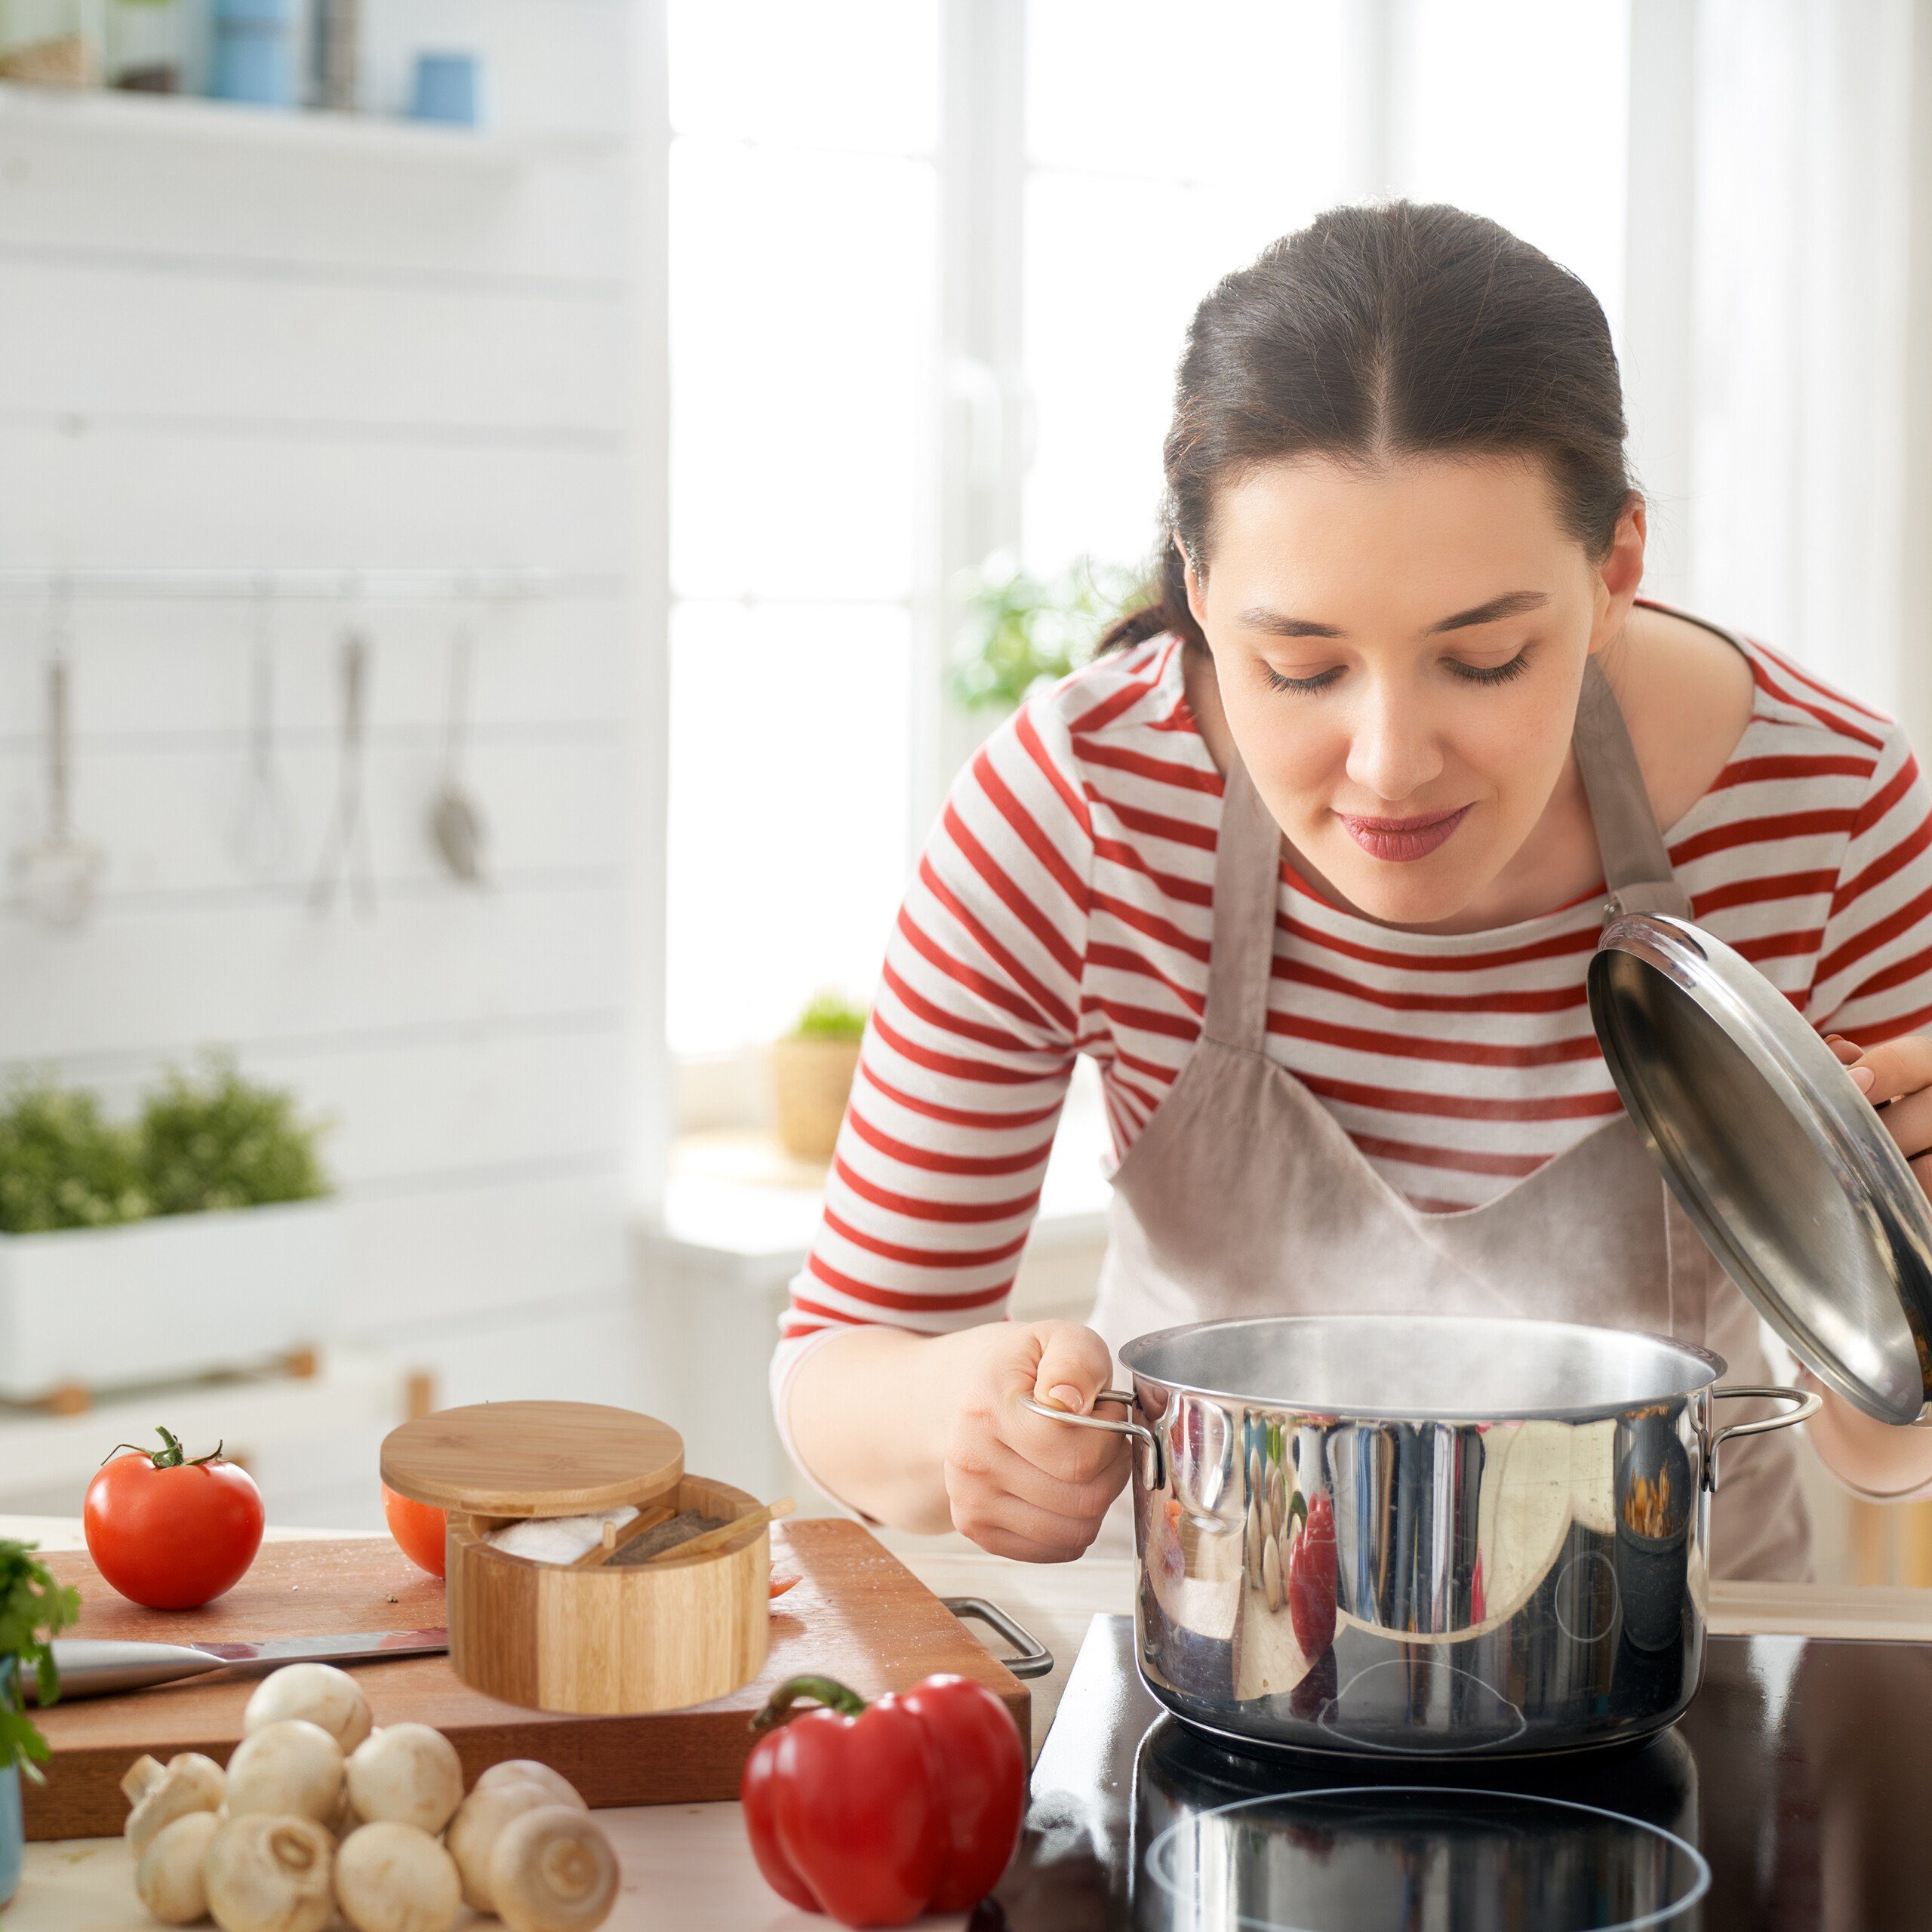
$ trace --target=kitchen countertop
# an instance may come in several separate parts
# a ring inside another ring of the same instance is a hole
[[[737,1805],[712,1803],[600,1810],[624,1869],[623,1894],[608,1925],[616,1932],[675,1926],[682,1932],[822,1932],[829,1921],[792,1910],[763,1885],[747,1850]],[[1044,1738],[1072,1663],[1093,1615],[1131,1610],[1134,1564],[1126,1559],[1089,1558],[1072,1566],[1031,1566],[989,1555],[958,1537],[926,1539],[889,1534],[883,1540],[937,1595],[989,1596],[1049,1646],[1056,1663],[1051,1675],[1033,1682],[1035,1749]],[[131,1862],[120,1839],[87,1839],[29,1845],[21,1889],[5,1915],[9,1932],[152,1932],[133,1893]],[[1932,1640],[1932,1592],[1905,1589],[1715,1584],[1709,1624],[1713,1631]],[[23,1537],[51,1549],[82,1546],[76,1521],[0,1517],[0,1537]],[[964,1926],[964,1916],[922,1921],[934,1928]]]

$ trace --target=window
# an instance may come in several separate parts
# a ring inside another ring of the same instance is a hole
[[[780,0],[672,0],[669,8],[672,450],[668,1028],[674,1054],[721,1053],[778,1033],[820,983],[869,995],[908,862],[915,592],[926,532],[937,242],[937,11],[934,0],[826,0],[806,8]]]
[[[672,561],[669,1031],[677,1056],[729,1055],[779,1032],[819,984],[869,995],[910,860],[953,764],[968,750],[958,728],[937,728],[947,584],[995,545],[1050,577],[1078,557],[1137,566],[1152,554],[1173,373],[1191,311],[1217,278],[1328,205],[1390,189],[1481,208],[1579,271],[1621,321],[1627,0],[1409,0],[1401,8],[1268,0],[1026,0],[1018,10],[983,0],[669,0],[672,124]],[[957,514],[965,475],[993,478]]]

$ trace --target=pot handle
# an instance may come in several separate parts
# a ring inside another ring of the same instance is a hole
[[[1146,1450],[1153,1471],[1147,1487],[1158,1489],[1161,1483],[1161,1457],[1158,1441],[1141,1422],[1074,1412],[1049,1398],[1023,1398],[1023,1405],[1038,1415],[1069,1425],[1101,1430],[1132,1438]],[[1131,1413],[1137,1402],[1133,1392],[1106,1389],[1095,1397],[1095,1403],[1119,1402]]]
[[[1823,1405],[1821,1396],[1787,1386],[1739,1386],[1710,1390],[1712,1401],[1743,1398],[1767,1398],[1788,1401],[1795,1405],[1789,1413],[1758,1421],[1727,1426],[1713,1432],[1705,1458],[1704,1486],[1715,1494],[1718,1486],[1718,1453],[1722,1443],[1730,1438],[1769,1432],[1803,1423],[1818,1412]]]

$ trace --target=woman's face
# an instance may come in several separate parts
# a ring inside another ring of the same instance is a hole
[[[1539,462],[1501,456],[1461,461],[1405,458],[1377,472],[1359,472],[1324,458],[1267,465],[1219,494],[1205,578],[1189,571],[1189,603],[1211,647],[1226,724],[1260,793],[1306,866],[1361,913],[1392,924],[1424,925],[1454,918],[1481,897],[1524,846],[1563,777],[1586,660],[1617,635],[1641,580],[1644,534],[1642,501],[1633,497],[1610,558],[1598,568],[1559,525],[1549,475]]]

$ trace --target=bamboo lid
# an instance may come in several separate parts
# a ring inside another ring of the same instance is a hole
[[[684,1474],[682,1438],[669,1425],[642,1414],[604,1405],[556,1401],[523,1401],[470,1405],[440,1411],[397,1427],[384,1439],[380,1454],[380,1478],[389,1487],[416,1502],[485,1515],[531,1517],[583,1514],[647,1502],[675,1487]]]

